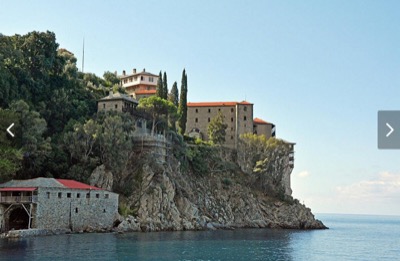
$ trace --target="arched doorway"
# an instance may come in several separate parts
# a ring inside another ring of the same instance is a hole
[[[25,209],[21,207],[19,207],[12,210],[11,211],[9,216],[8,229],[10,230],[15,229],[13,230],[28,229],[29,223],[29,216]]]

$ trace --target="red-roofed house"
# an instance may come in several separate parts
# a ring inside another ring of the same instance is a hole
[[[69,229],[72,231],[78,231],[88,229],[111,229],[118,211],[118,194],[108,191],[73,180],[48,178],[37,178],[26,180],[12,180],[8,182],[0,184],[0,232],[12,230],[37,228],[38,229]]]
[[[253,121],[253,133],[259,135],[264,135],[268,138],[273,137],[277,136],[276,135],[275,125],[272,123],[267,122],[259,118],[254,118]]]
[[[139,100],[142,98],[151,96],[156,94],[156,88],[159,76],[145,71],[145,69],[141,72],[137,72],[136,69],[133,69],[132,74],[127,74],[126,71],[123,71],[123,74],[119,76],[121,83],[122,87],[124,87],[126,91],[131,97],[137,99],[135,100]]]

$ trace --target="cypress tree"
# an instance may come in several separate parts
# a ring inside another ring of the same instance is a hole
[[[168,98],[174,105],[178,107],[179,105],[179,95],[178,91],[177,82],[175,81],[171,89],[171,91]]]
[[[168,89],[167,76],[166,72],[164,72],[163,77],[163,82],[162,80],[163,85],[163,89],[162,98],[166,100],[168,99]]]
[[[158,97],[163,98],[164,91],[163,88],[164,88],[162,76],[162,72],[160,70],[158,81],[157,80],[156,95]]]
[[[187,77],[185,69],[184,69],[182,73],[181,87],[180,96],[179,106],[178,111],[181,117],[180,118],[178,123],[180,135],[184,135],[185,131],[186,131],[187,113]]]

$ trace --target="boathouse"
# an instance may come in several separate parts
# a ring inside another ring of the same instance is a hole
[[[118,194],[79,182],[72,180],[48,178],[37,178],[26,180],[12,180],[6,183],[0,184],[0,232],[5,232],[10,230],[29,229],[33,228],[42,229],[69,229],[72,231],[77,231],[89,229],[96,230],[112,228],[115,217],[118,212]]]

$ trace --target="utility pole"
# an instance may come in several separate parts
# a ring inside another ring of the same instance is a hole
[[[83,36],[83,49],[82,64],[82,73],[84,73],[84,55],[85,55],[84,51],[85,45],[85,40]]]

